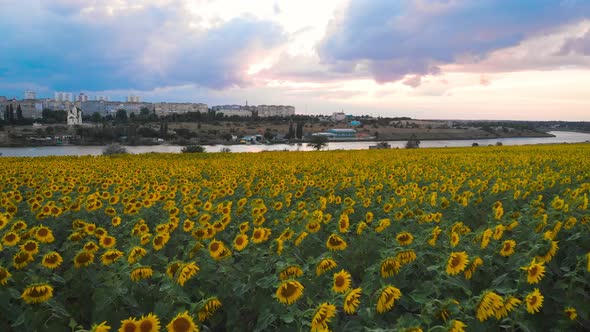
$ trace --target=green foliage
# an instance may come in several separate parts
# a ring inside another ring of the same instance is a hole
[[[189,145],[184,147],[183,147],[181,151],[183,153],[201,153],[205,152],[206,148],[200,145]]]
[[[308,142],[308,146],[312,147],[316,150],[318,151],[322,149],[327,146],[328,142],[328,138],[326,136],[320,135],[316,135],[312,136],[309,143]]]
[[[118,155],[122,154],[126,154],[128,153],[126,148],[119,144],[115,143],[106,146],[103,150],[102,154],[106,156]]]

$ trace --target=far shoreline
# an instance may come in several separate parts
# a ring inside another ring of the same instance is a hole
[[[201,142],[203,143],[193,142],[176,142],[172,141],[150,144],[127,144],[124,142],[107,142],[79,144],[72,143],[60,144],[20,144],[16,143],[10,144],[4,144],[0,143],[0,147],[5,148],[26,148],[49,147],[66,147],[70,146],[81,147],[89,146],[87,147],[105,146],[111,144],[120,144],[123,146],[183,146],[191,145],[214,146],[220,145],[225,146],[248,145],[276,145],[285,144],[292,145],[309,143],[310,139],[301,139],[303,140],[275,141],[266,143],[252,144],[248,144],[237,142],[217,141]],[[494,137],[476,135],[467,137],[462,137],[459,135],[435,135],[438,137],[424,137],[426,138],[416,137],[420,141],[436,141],[459,140],[463,141],[476,140],[515,139],[513,138],[542,138],[557,137],[544,131],[537,134],[496,136]],[[394,137],[392,138],[362,138],[350,139],[346,138],[340,139],[331,139],[327,142],[405,142],[411,138]],[[568,131],[572,133],[577,131]]]

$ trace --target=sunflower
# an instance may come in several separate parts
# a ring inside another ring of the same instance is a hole
[[[516,242],[517,241],[511,240],[506,240],[505,242],[504,240],[502,247],[500,251],[500,254],[505,257],[507,257],[511,255],[515,252]]]
[[[351,277],[350,273],[344,270],[341,270],[341,271],[334,274],[333,277],[333,285],[332,290],[337,293],[344,293],[348,291],[350,289],[351,285]]]
[[[39,242],[44,243],[52,243],[55,239],[50,228],[42,225],[37,228],[37,229],[35,233],[35,237]]]
[[[99,227],[95,230],[94,235],[95,237],[99,239],[104,236],[108,235],[108,233],[105,228]]]
[[[11,226],[11,230],[17,232],[17,231],[26,230],[28,227],[27,223],[21,220],[18,221],[17,221]]]
[[[84,229],[85,233],[89,234],[90,235],[94,234],[95,228],[96,230],[96,226],[97,225],[90,223],[84,225]]]
[[[201,269],[193,262],[189,262],[191,263],[184,264],[179,268],[179,272],[176,282],[182,286],[190,279],[196,275],[199,271]]]
[[[123,256],[124,254],[123,252],[115,249],[110,249],[101,255],[101,261],[103,265],[107,266],[113,263]]]
[[[294,241],[295,246],[299,246],[302,242],[308,235],[309,233],[308,234],[305,230],[298,235]]]
[[[365,222],[363,221],[359,223],[357,227],[356,232],[357,235],[361,235],[368,226],[369,225]]]
[[[251,240],[252,238],[252,242],[257,243],[261,243],[265,241],[266,233],[265,228],[257,227],[253,229]]]
[[[499,295],[491,291],[486,291],[481,298],[476,308],[476,316],[479,321],[482,322],[495,315],[497,311],[501,309],[504,305],[503,298]]]
[[[436,244],[437,240],[439,236],[442,231],[440,227],[438,226],[437,226],[432,230],[430,239],[427,241],[429,245],[434,247]]]
[[[347,244],[342,238],[335,234],[331,234],[327,241],[326,242],[326,246],[328,249],[333,251],[338,250],[342,250],[346,249],[347,245]]]
[[[136,323],[138,327],[138,332],[159,332],[160,330],[160,323],[159,319],[155,314],[149,313],[148,315],[144,316],[141,317]]]
[[[168,242],[170,238],[170,234],[167,232],[157,234],[153,239],[152,242],[154,250],[158,251],[162,249]]]
[[[94,242],[93,241],[89,241],[83,246],[83,250],[89,253],[93,253],[97,251],[100,247]]]
[[[306,228],[310,233],[316,233],[320,230],[321,226],[320,223],[319,223],[315,221],[311,221],[307,223]]]
[[[377,312],[382,313],[386,312],[392,309],[394,305],[396,300],[400,299],[402,295],[401,291],[397,288],[390,285],[386,285],[381,291],[378,299],[377,306]]]
[[[130,279],[133,281],[138,281],[142,279],[146,279],[151,277],[153,274],[153,269],[149,266],[139,266],[141,267],[134,268],[130,273]]]
[[[384,278],[390,277],[395,275],[395,274],[399,273],[401,267],[401,263],[395,258],[389,258],[382,261],[380,268],[381,277]]]
[[[383,232],[383,231],[391,225],[391,223],[390,219],[380,219],[376,228],[375,229],[376,232],[379,233]]]
[[[111,217],[115,216],[116,214],[116,210],[112,207],[107,207],[104,211],[105,214]]]
[[[397,254],[396,255],[396,259],[403,265],[408,264],[416,260],[417,256],[414,250],[405,250],[407,251],[402,251]]]
[[[107,323],[108,322],[104,321],[103,322],[99,324],[95,324],[91,327],[89,332],[109,332],[111,328]]]
[[[465,251],[461,252],[453,252],[451,253],[447,262],[446,272],[450,275],[455,275],[463,271],[468,263],[468,256]]]
[[[51,285],[44,283],[34,284],[29,286],[22,292],[21,297],[25,302],[29,304],[42,303],[47,301],[53,297],[53,288]]]
[[[185,312],[177,314],[169,323],[167,326],[168,332],[197,332],[198,328],[196,327],[192,318],[186,310]]]
[[[28,264],[34,260],[33,256],[30,254],[26,252],[23,251],[19,251],[13,255],[13,266],[18,269],[21,269],[28,265]]]
[[[245,234],[247,231],[248,233],[248,231],[250,227],[248,222],[244,222],[239,225],[239,229],[241,234]]]
[[[281,234],[279,237],[280,240],[286,241],[290,240],[293,236],[294,235],[294,231],[289,227],[287,227]]]
[[[460,235],[456,232],[452,232],[451,235],[450,241],[451,247],[456,247],[459,243],[460,239]]]
[[[573,320],[575,320],[577,317],[577,312],[575,308],[571,307],[568,307],[564,309],[564,312],[568,318],[568,319]]]
[[[279,277],[281,280],[285,280],[299,277],[303,275],[303,271],[300,266],[295,265],[291,265],[284,269],[280,272]]]
[[[545,273],[545,269],[544,262],[539,262],[538,264],[534,258],[529,266],[522,267],[521,269],[527,271],[527,282],[530,284],[535,284],[540,282],[540,281],[543,277]]]
[[[29,240],[20,246],[20,248],[21,250],[30,254],[30,255],[34,255],[38,253],[39,251],[39,243],[33,240]]]
[[[121,225],[122,219],[121,217],[117,216],[116,216],[112,218],[111,221],[112,226],[117,227]]]
[[[8,225],[8,218],[2,214],[0,214],[0,230],[4,228],[4,227]]]
[[[210,256],[216,260],[218,260],[221,258],[225,248],[225,246],[223,242],[217,240],[213,240],[209,245],[209,248],[208,246]]]
[[[216,297],[212,297],[212,298],[207,299],[201,308],[198,312],[198,317],[199,321],[203,322],[207,319],[213,316],[215,313],[222,305],[221,301]]]
[[[183,223],[183,227],[182,227],[184,232],[190,232],[193,228],[195,226],[195,222],[190,220],[191,219],[186,219]]]
[[[14,246],[18,244],[19,241],[20,243],[20,238],[18,234],[16,232],[10,231],[3,236],[2,240],[2,244],[5,246]]]
[[[457,320],[452,320],[454,321],[451,321],[448,331],[449,332],[462,332],[466,331],[463,329],[468,326],[467,325],[461,321]]]
[[[245,234],[240,234],[236,236],[233,241],[233,248],[237,250],[238,251],[242,251],[248,244],[248,236]]]
[[[316,276],[319,276],[332,269],[338,266],[337,265],[337,264],[333,259],[329,258],[323,258],[316,266]]]
[[[0,284],[2,285],[6,285],[8,281],[8,279],[12,276],[11,274],[6,268],[0,267]]]
[[[482,241],[480,247],[481,249],[485,249],[489,244],[491,238],[493,234],[493,231],[489,228],[485,230],[482,235]]]
[[[546,254],[542,256],[538,256],[536,257],[538,261],[546,262],[547,263],[551,261],[557,252],[559,248],[558,243],[558,241],[550,240],[550,246]],[[587,270],[590,271],[590,268]]]
[[[53,251],[48,253],[43,257],[42,261],[42,265],[50,269],[54,269],[58,267],[62,264],[63,260],[62,256],[57,252]]]
[[[76,268],[84,267],[89,265],[93,263],[94,261],[94,254],[90,252],[82,251],[75,256],[74,260],[74,264]]]
[[[527,310],[530,314],[535,314],[535,313],[540,311],[542,307],[543,303],[544,297],[540,292],[538,288],[535,288],[532,292],[527,295],[525,299]]]
[[[480,257],[476,257],[472,262],[470,266],[464,272],[465,278],[468,280],[470,280],[478,267],[483,265],[484,262],[483,261]]]
[[[516,308],[521,302],[522,301],[514,297],[510,296],[510,297],[506,299],[503,303],[502,307],[498,308],[495,312],[495,316],[497,320],[500,320],[508,316],[508,314]]]
[[[131,264],[136,263],[140,258],[144,257],[147,253],[147,252],[144,248],[137,246],[131,249],[127,259],[128,263]]]
[[[501,225],[497,225],[494,230],[492,237],[495,240],[500,240],[502,237],[506,228],[505,226]]]
[[[121,326],[118,330],[117,332],[138,332],[139,327],[138,322],[135,318],[131,317],[129,318],[121,321]]]
[[[141,235],[140,240],[140,244],[143,246],[145,246],[149,244],[151,240],[152,235],[151,233],[148,233]]]
[[[344,299],[343,304],[343,308],[346,313],[351,315],[355,313],[358,308],[360,304],[360,297],[362,292],[362,288],[355,288],[357,289],[353,289],[347,293]]]
[[[116,238],[112,236],[106,235],[102,237],[101,237],[99,241],[100,246],[104,248],[111,248],[116,245]]]
[[[300,282],[293,280],[283,281],[278,287],[276,292],[276,296],[279,302],[289,305],[295,302],[303,295],[304,287]]]
[[[396,239],[398,243],[402,246],[408,245],[412,243],[414,239],[413,235],[411,233],[407,232],[402,232],[398,234],[397,233]]]
[[[349,229],[350,225],[350,223],[349,218],[347,214],[342,214],[340,217],[338,224],[339,232],[342,233],[347,233]]]
[[[326,302],[320,304],[316,310],[312,318],[311,323],[311,331],[313,332],[328,331],[329,329],[328,324],[333,317],[335,316],[337,311],[335,306]]]

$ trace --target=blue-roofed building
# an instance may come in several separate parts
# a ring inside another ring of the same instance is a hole
[[[334,137],[339,138],[355,138],[356,136],[356,131],[355,129],[351,129],[346,128],[342,129],[330,129],[329,128],[328,133],[334,134]]]

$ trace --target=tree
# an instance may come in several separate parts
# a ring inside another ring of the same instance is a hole
[[[412,134],[412,135],[406,144],[406,146],[404,146],[408,149],[415,148],[419,148],[420,142],[421,144],[420,140],[418,140],[415,134]]]
[[[9,110],[8,119],[10,123],[14,123],[15,121],[14,109],[12,104],[9,105]]]
[[[118,144],[111,144],[107,146],[106,146],[103,151],[102,154],[106,156],[113,155],[124,154],[128,153],[127,152],[126,148]]]
[[[313,147],[314,149],[318,151],[327,146],[328,140],[329,139],[325,136],[321,135],[313,135],[308,145],[309,146]]]
[[[22,122],[24,120],[23,113],[20,103],[17,107],[16,114],[16,118],[17,122]]]
[[[127,112],[125,109],[118,109],[115,115],[115,121],[118,122],[127,122],[128,119]]]
[[[293,122],[291,121],[289,121],[289,128],[287,136],[285,138],[289,139],[293,139],[295,136],[295,132],[293,126]]]
[[[197,145],[189,145],[181,149],[182,154],[183,153],[200,153],[205,152],[205,148],[203,146]]]
[[[303,125],[305,125],[301,122],[299,122],[297,123],[296,132],[296,138],[298,139],[302,139],[303,135]]]
[[[271,131],[267,130],[266,130],[263,135],[265,139],[270,140],[272,140],[275,136]]]
[[[146,118],[150,116],[151,112],[150,112],[149,108],[145,107],[142,107],[140,110],[140,114],[141,116]]]
[[[227,141],[230,141],[232,138],[232,134],[228,133],[224,133],[222,136],[223,139]]]
[[[102,121],[102,117],[100,113],[98,112],[94,112],[91,117],[91,122],[98,123]]]

